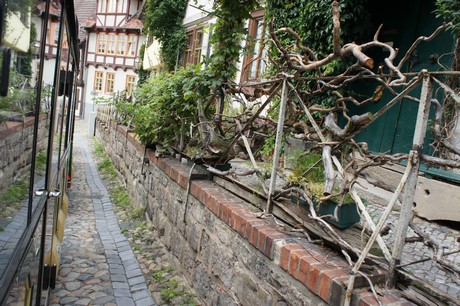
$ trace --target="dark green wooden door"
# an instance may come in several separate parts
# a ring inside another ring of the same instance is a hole
[[[395,48],[400,48],[396,64],[419,36],[429,36],[443,21],[435,18],[434,9],[434,1],[427,1],[413,0],[411,1],[385,1],[385,5],[379,1],[370,1],[370,8],[376,26],[383,22],[383,30],[380,40],[385,41],[392,41]],[[406,153],[411,149],[418,107],[418,103],[409,99],[404,99],[383,116],[374,122],[358,136],[358,140],[368,142],[370,149],[375,152]],[[405,66],[402,72],[415,72],[425,69],[432,71],[438,71],[450,67],[452,58],[451,53],[455,44],[452,35],[448,32],[444,32],[430,42],[423,42],[417,47],[416,51]],[[367,106],[366,111],[375,112],[393,98],[390,94],[385,94],[377,104]],[[376,82],[369,81],[361,84],[353,89],[361,92],[371,93],[377,86]],[[377,59],[377,65],[387,54],[373,50],[371,56]],[[431,153],[429,145],[431,138],[431,134],[428,130],[424,148],[425,153]],[[418,98],[421,90],[420,86],[413,91],[411,95]],[[429,115],[433,118],[433,112]],[[363,112],[362,108],[359,112]]]

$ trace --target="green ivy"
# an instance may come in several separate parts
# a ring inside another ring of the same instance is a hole
[[[161,56],[165,66],[166,70],[171,71],[175,69],[178,52],[182,51],[186,41],[185,30],[182,25],[182,21],[185,16],[188,0],[148,0],[146,9],[144,26],[148,34],[151,35],[159,41],[161,45]]]
[[[185,68],[181,68],[175,73],[161,72],[148,80],[139,88],[136,97],[136,103],[133,109],[133,120],[134,130],[143,144],[160,143],[164,145],[172,144],[180,138],[181,127],[183,127],[185,135],[189,137],[190,124],[196,124],[198,120],[197,115],[197,106],[196,102],[198,98],[209,95],[209,88],[200,65],[196,66],[190,65]]]
[[[143,67],[141,67],[138,71],[138,80],[137,84],[138,86],[145,82],[148,78],[149,76],[149,72],[143,69]],[[139,51],[139,55],[142,60],[144,57],[146,46],[145,42],[144,44],[142,44]]]
[[[453,23],[453,24],[450,28],[456,37],[460,37],[460,1],[456,0],[436,0],[436,8],[435,13],[438,18],[442,18]]]
[[[246,22],[251,17],[250,13],[255,10],[258,5],[258,0],[215,0],[213,8],[215,13],[218,18],[216,22],[211,40],[213,47],[213,53],[210,58],[210,64],[207,69],[209,73],[208,77],[214,88],[219,86],[223,83],[234,78],[237,71],[237,65],[242,49],[241,42],[248,30],[245,28]]]

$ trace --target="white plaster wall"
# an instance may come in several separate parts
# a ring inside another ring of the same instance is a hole
[[[8,14],[6,18],[6,26],[4,32],[3,42],[7,44],[11,47],[18,51],[27,52],[30,46],[30,24],[24,24],[20,19],[19,15],[13,14]]]
[[[161,64],[160,51],[160,45],[158,41],[157,40],[153,40],[152,44],[150,46],[146,47],[144,54],[144,58],[142,59],[143,63],[143,69],[148,70],[154,69],[160,65]]]
[[[88,52],[96,52],[97,34],[95,33],[90,33],[89,37],[88,48]]]
[[[208,11],[212,11],[212,5],[213,1],[209,0],[199,0],[195,2],[195,0],[190,0],[188,5],[183,23],[186,26],[193,23],[202,18],[205,18],[208,14],[205,12],[203,10]],[[202,11],[201,10],[195,7],[202,7],[200,6],[204,6]]]

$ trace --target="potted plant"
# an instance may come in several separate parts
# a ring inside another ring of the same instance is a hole
[[[318,216],[328,216],[323,219],[333,225],[342,229],[350,227],[360,221],[360,217],[355,203],[348,193],[342,199],[339,197],[324,199],[323,191],[325,179],[324,176],[324,168],[320,154],[312,152],[293,152],[291,156],[294,167],[292,173],[288,175],[288,181],[292,184],[296,185],[305,190],[312,200],[314,204]],[[293,203],[304,206],[308,205],[305,201],[294,195],[290,198]],[[339,193],[339,188],[335,188],[335,193]]]

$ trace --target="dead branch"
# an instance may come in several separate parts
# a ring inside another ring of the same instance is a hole
[[[434,165],[443,167],[456,168],[460,168],[460,160],[448,160],[431,156],[427,155],[421,155],[420,157],[422,161],[429,165]]]
[[[332,150],[331,146],[327,145],[323,146],[322,153],[322,159],[325,171],[326,182],[324,188],[324,195],[328,196],[328,195],[332,194],[332,192],[335,182],[335,174],[332,163],[331,150]]]
[[[416,39],[416,40],[409,49],[401,60],[397,67],[398,70],[401,70],[404,63],[408,60],[410,56],[419,44],[423,41],[430,41],[434,38],[441,32],[448,28],[448,27],[453,26],[451,22],[442,25],[437,28],[430,36],[426,37],[427,36],[422,36]]]
[[[332,112],[326,117],[324,125],[333,135],[343,139],[353,132],[361,127],[361,126],[369,124],[372,120],[373,115],[369,112],[361,115],[355,115],[351,117],[347,125],[342,130],[336,123],[337,119],[337,115]]]
[[[442,111],[442,105],[437,100],[433,99],[432,102],[435,108],[435,117],[433,130],[436,141],[446,148],[448,150],[453,153],[457,155],[460,155],[460,149],[455,147],[442,136],[441,129],[441,123],[443,114]]]

